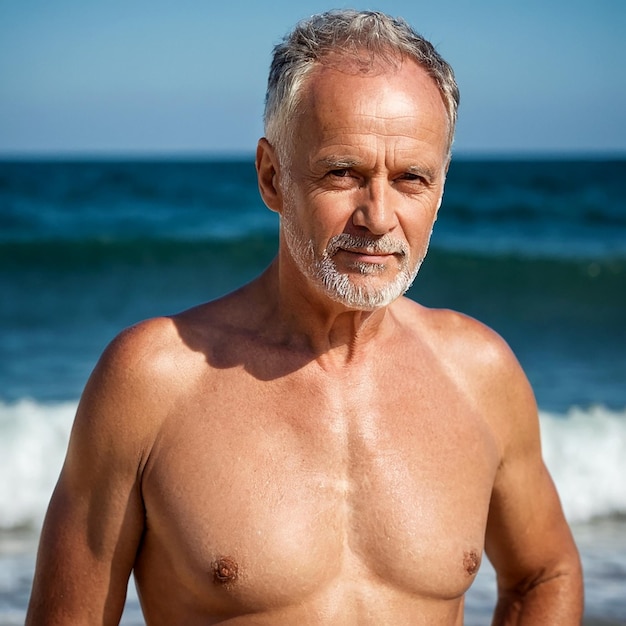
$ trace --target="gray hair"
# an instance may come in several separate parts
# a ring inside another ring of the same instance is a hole
[[[289,143],[290,125],[296,115],[305,80],[314,68],[335,52],[353,57],[357,62],[363,62],[364,53],[368,54],[370,67],[376,60],[393,64],[403,57],[413,59],[433,78],[439,90],[447,112],[449,125],[448,150],[452,145],[459,101],[459,91],[451,66],[438,54],[433,45],[413,30],[403,19],[372,11],[337,10],[319,14],[300,22],[274,49],[269,75],[264,114],[265,135],[278,152],[279,158],[283,160]]]

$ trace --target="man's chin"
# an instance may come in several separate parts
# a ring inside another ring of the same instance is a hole
[[[406,279],[402,280],[397,279],[393,281],[385,280],[376,281],[373,277],[366,277],[360,274],[358,277],[342,274],[335,280],[328,283],[324,282],[324,291],[334,301],[354,310],[371,311],[388,306],[404,294],[408,289],[410,285]],[[374,282],[380,282],[380,285],[372,284]]]

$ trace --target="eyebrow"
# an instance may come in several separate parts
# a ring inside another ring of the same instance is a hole
[[[332,156],[324,157],[315,162],[315,165],[327,169],[348,169],[361,166],[364,162],[358,158],[347,156]],[[427,180],[432,180],[436,179],[436,174],[433,168],[416,165],[409,165],[402,171],[422,177]]]
[[[404,169],[409,173],[425,178],[429,180],[433,180],[436,176],[434,171],[431,168],[413,165],[408,167]]]
[[[362,161],[352,157],[328,156],[330,157],[325,157],[317,161],[316,164],[323,167],[333,169],[340,169],[356,167],[362,164]]]

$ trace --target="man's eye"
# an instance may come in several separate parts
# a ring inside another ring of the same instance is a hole
[[[344,178],[349,176],[350,173],[348,169],[336,169],[330,171],[329,174],[334,177]]]
[[[404,185],[411,189],[422,188],[428,185],[428,181],[422,176],[418,174],[411,172],[406,172],[396,179],[396,184]]]

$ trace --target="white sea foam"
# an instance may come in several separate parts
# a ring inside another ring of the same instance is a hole
[[[572,408],[565,416],[546,413],[541,413],[541,424],[544,458],[558,488],[567,519],[571,521],[586,521],[593,518],[617,514],[626,514],[626,409],[613,412],[599,405],[586,410]]]
[[[587,410],[571,409],[565,416],[541,412],[541,425],[545,460],[559,490],[567,518],[574,522],[616,514],[626,514],[626,410],[614,411],[601,407],[593,407]],[[0,530],[26,526],[36,529],[41,523],[48,501],[61,468],[77,403],[45,404],[25,399],[15,403],[0,403]]]
[[[13,404],[0,403],[0,530],[26,526],[37,527],[41,525],[47,504],[61,468],[76,407],[76,402],[49,405],[25,399]]]

